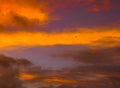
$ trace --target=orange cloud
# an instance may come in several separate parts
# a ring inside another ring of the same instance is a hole
[[[37,78],[37,76],[32,74],[26,73],[21,73],[19,77],[20,79],[25,80],[31,80]]]
[[[55,82],[60,83],[70,83],[75,84],[73,83],[78,83],[78,81],[73,79],[68,79],[56,77],[52,77],[54,78],[49,78],[42,80],[45,82],[51,83]]]
[[[118,29],[110,30],[103,30],[99,31],[94,29],[95,30],[91,29],[85,29],[84,27],[82,31],[82,27],[80,31],[70,32],[54,33],[50,33],[34,32],[35,33],[27,32],[22,32],[10,33],[12,34],[8,33],[0,33],[0,48],[15,46],[42,46],[55,45],[59,44],[68,45],[83,44],[94,45],[99,45],[104,44],[104,42],[100,43],[93,43],[96,41],[103,38],[108,37],[112,37],[112,41],[114,37],[115,38],[116,38],[120,37],[120,31]],[[117,44],[117,40],[119,39],[116,39],[115,44]],[[109,46],[110,42],[109,43],[105,43]]]
[[[31,1],[25,0],[26,1],[19,0],[21,1],[13,0],[8,0],[10,1],[4,0],[6,1],[0,0],[0,17],[1,21],[0,19],[0,24],[5,25],[17,25],[16,22],[18,21],[14,21],[17,19],[14,17],[14,13],[15,14],[20,17],[23,18],[25,19],[23,20],[26,20],[34,22],[36,21],[42,24],[45,22],[49,19],[48,14],[48,13],[43,11],[42,9],[45,8],[45,4],[44,3],[40,3],[38,4],[34,2],[36,1],[32,0]]]

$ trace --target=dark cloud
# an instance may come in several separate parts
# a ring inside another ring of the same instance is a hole
[[[14,13],[12,14],[11,15],[12,24],[13,22],[15,26],[23,27],[21,28],[24,30],[27,30],[29,27],[29,30],[31,26],[32,28],[32,25],[36,25],[34,24],[39,23],[39,20],[36,19],[30,20],[25,17],[21,16],[17,14]],[[23,28],[24,28],[25,29],[23,29]]]
[[[29,74],[38,76],[36,78],[27,80],[27,82],[31,83],[32,84],[36,84],[37,82],[37,86],[40,86],[40,88],[43,86],[43,88],[115,88],[119,88],[120,84],[120,75],[119,77],[120,72],[119,67],[120,69],[120,65],[116,65],[112,64],[114,65],[91,65],[81,66],[70,69],[55,70],[45,69],[41,69],[41,67],[31,67],[26,69],[26,71],[24,71],[26,75]],[[19,85],[23,82],[19,80],[14,78],[15,77],[9,78],[12,76],[10,74],[15,74],[14,77],[18,76],[19,72],[18,69],[9,68],[1,71],[5,72],[4,73],[4,75],[8,75],[8,76],[1,76],[4,78],[0,78],[2,79],[1,83],[4,84],[3,82],[4,82],[3,80],[9,80],[5,78],[6,77],[12,80],[13,80],[12,85],[14,84]],[[28,64],[28,61],[20,59],[17,61],[21,62],[21,61],[26,63],[27,62]],[[78,83],[74,83],[75,80]],[[11,88],[9,87],[4,87],[7,88]],[[9,75],[10,75],[10,77],[8,77]],[[6,73],[11,73],[9,74]],[[47,80],[49,81],[44,81]],[[70,82],[73,81],[72,83]],[[14,88],[16,88],[15,86]],[[20,88],[22,88],[21,86]]]
[[[17,62],[19,66],[26,66],[24,67],[29,66],[33,65],[33,63],[28,60],[21,58],[22,59],[18,59]]]
[[[91,49],[80,51],[75,51],[63,52],[65,53],[55,55],[55,56],[67,58],[70,58],[76,61],[88,63],[93,64],[119,64],[120,62],[120,47],[114,47],[108,48],[110,47],[107,48],[103,47],[105,48],[101,48],[97,47],[96,49]]]
[[[79,66],[78,68],[74,69],[71,71],[71,75],[75,75],[75,73],[77,73],[76,75],[78,75],[80,80],[80,84],[80,85],[86,85],[88,86],[84,88],[108,88],[110,87],[111,88],[115,88],[113,87],[119,88],[120,84],[120,78],[119,73],[120,75],[120,71],[119,69],[120,65],[114,66],[116,65],[104,65],[98,66],[100,65],[96,65],[92,66]],[[82,81],[84,83],[82,84],[81,83]],[[83,88],[85,87],[81,87]]]
[[[29,65],[30,67],[31,63],[31,62],[25,59],[18,59],[18,60],[14,58],[3,55],[0,55],[0,87],[3,88],[27,88],[25,87],[24,87],[23,83],[25,83],[23,81],[19,79],[19,76],[21,72],[20,68],[21,69],[22,68],[18,67],[20,66],[24,66],[22,65],[27,66]],[[19,66],[18,65],[19,63]]]
[[[119,77],[120,71],[120,47],[118,46],[116,47],[99,47],[86,49],[81,51],[81,50],[76,51],[72,51],[62,52],[62,55],[61,53],[56,55],[57,57],[61,57],[65,59],[71,59],[77,62],[81,62],[85,64],[83,65],[79,65],[79,66],[74,68],[70,70],[71,69],[63,69],[62,73],[63,72],[61,77],[64,77],[71,78],[75,79],[79,81],[79,85],[80,85],[78,88],[80,87],[81,88],[119,88],[120,84],[120,75]],[[63,87],[61,86],[60,88],[64,88],[64,85]],[[76,88],[77,87],[74,87],[72,88]]]
[[[6,67],[10,67],[16,63],[16,62],[13,58],[2,55],[0,55],[0,66]]]
[[[31,63],[30,61],[26,59],[21,59],[23,58],[19,59],[16,59],[8,56],[2,55],[0,55],[0,66],[10,68],[8,67],[21,66],[31,66],[32,65],[32,61]]]
[[[18,79],[19,74],[17,70],[17,69],[8,68],[3,71],[2,72],[0,75],[0,87],[3,88],[26,88],[23,86],[23,82],[22,81]]]

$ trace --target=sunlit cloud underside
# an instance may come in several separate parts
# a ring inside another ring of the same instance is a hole
[[[96,44],[99,45],[104,44],[104,42],[109,46],[113,46],[117,44],[119,44],[120,31],[116,29],[112,30],[101,30],[103,31],[90,30],[84,29],[83,31],[81,30],[82,31],[70,32],[54,33],[53,33],[33,32],[35,33],[29,32],[24,32],[8,33],[0,33],[0,48],[10,47],[13,46],[41,46],[58,45],[60,44],[67,45],[81,44],[96,45]],[[109,39],[109,41],[107,42],[108,41],[104,39]],[[102,43],[102,39],[104,40]],[[97,43],[95,42],[98,41]]]

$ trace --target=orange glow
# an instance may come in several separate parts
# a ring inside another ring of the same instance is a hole
[[[35,21],[36,20],[42,23],[48,20],[48,13],[46,12],[44,12],[41,10],[43,7],[42,3],[39,7],[40,8],[37,8],[33,6],[26,4],[28,3],[24,4],[21,4],[15,1],[13,2],[3,2],[1,3],[0,1],[0,20],[1,18],[0,23],[1,24],[5,25],[8,24],[14,25],[13,18],[12,16],[15,14],[17,14],[17,15],[22,17],[31,21]]]
[[[99,31],[89,30],[85,29],[84,31],[69,32],[57,33],[48,33],[50,34],[40,32],[36,32],[32,33],[28,32],[24,32],[10,33],[12,34],[8,33],[1,33],[0,36],[0,48],[2,48],[14,46],[42,46],[55,45],[60,44],[67,45],[82,44],[95,45],[93,41],[95,41],[108,36],[112,36],[113,38],[120,37],[120,31],[118,30],[111,30]],[[98,43],[99,46],[102,43]],[[107,43],[108,46],[111,44]]]
[[[52,82],[65,83],[78,83],[78,81],[71,79],[67,79],[54,77],[52,78],[44,79],[44,82],[48,82],[48,83]]]
[[[20,79],[25,80],[29,80],[34,79],[38,76],[31,74],[27,73],[23,73],[21,74],[20,75]]]

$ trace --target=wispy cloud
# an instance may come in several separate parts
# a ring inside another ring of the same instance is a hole
[[[88,64],[103,65],[119,65],[120,61],[119,57],[120,58],[119,52],[120,54],[120,48],[118,47],[102,48],[98,47],[95,49],[91,48],[86,50],[80,51],[63,52],[63,54],[60,54],[59,52],[58,57],[60,56],[61,57],[67,58],[70,59],[68,58],[75,60],[75,61],[84,62]]]

